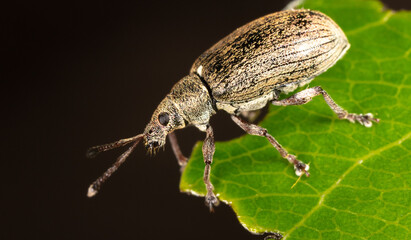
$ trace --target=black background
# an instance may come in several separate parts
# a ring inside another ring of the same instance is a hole
[[[86,194],[88,186],[109,167],[124,149],[116,150],[99,155],[96,159],[85,159],[85,152],[88,147],[113,141],[141,133],[157,105],[175,83],[187,73],[196,57],[213,44],[236,28],[256,18],[282,9],[288,1],[135,1],[116,3],[108,1],[90,2],[61,1],[17,3],[1,7],[1,95],[3,108],[3,149],[1,153],[1,239],[262,239],[261,236],[252,235],[239,224],[231,208],[222,204],[211,214],[205,206],[204,199],[179,193],[179,167],[168,144],[156,157],[148,157],[140,145],[124,165],[103,187],[101,192],[93,199],[87,199]],[[217,140],[227,140],[243,134],[223,112],[211,119]],[[188,155],[195,142],[205,135],[192,127],[177,133],[184,152]],[[410,1],[383,1],[392,9],[410,8]]]

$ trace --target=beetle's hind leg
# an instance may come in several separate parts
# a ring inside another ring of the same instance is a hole
[[[285,149],[278,143],[274,137],[270,135],[266,129],[254,124],[249,123],[237,116],[233,115],[231,116],[232,120],[246,132],[249,134],[254,135],[265,137],[269,140],[272,145],[278,150],[282,157],[287,159],[288,161],[294,165],[295,172],[297,176],[301,176],[302,174],[306,174],[306,176],[309,176],[309,165],[306,164],[296,159],[296,156],[289,154],[286,149]]]
[[[373,117],[373,114],[369,113],[365,114],[359,114],[349,113],[338,105],[334,101],[327,92],[317,85],[316,87],[306,89],[299,92],[293,95],[288,98],[281,100],[272,101],[273,105],[281,106],[296,105],[302,105],[312,100],[312,98],[321,94],[326,102],[329,106],[340,119],[346,119],[353,123],[357,121],[362,125],[366,127],[371,127],[373,121],[378,123],[379,119]]]

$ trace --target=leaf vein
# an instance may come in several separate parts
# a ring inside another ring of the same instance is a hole
[[[376,150],[365,156],[360,160],[356,162],[343,173],[341,177],[322,194],[317,205],[310,210],[301,220],[290,229],[284,237],[284,240],[288,237],[300,226],[304,224],[307,219],[323,205],[324,200],[326,196],[332,192],[347,175],[353,171],[356,167],[360,165],[366,160],[376,155],[377,154],[386,150],[400,144],[411,136],[411,132],[407,134],[402,138],[382,147]]]

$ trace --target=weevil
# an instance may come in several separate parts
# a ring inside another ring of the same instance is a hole
[[[300,105],[307,103],[315,96],[321,95],[329,106],[340,119],[346,119],[352,122],[358,122],[367,127],[371,127],[373,122],[380,122],[370,114],[357,114],[349,113],[334,102],[328,93],[319,86],[304,89],[285,99],[280,99],[280,94],[287,94],[309,83],[317,76],[331,67],[346,53],[350,45],[342,29],[330,18],[321,12],[301,9],[303,10],[286,10],[267,15],[242,26],[215,44],[196,59],[188,75],[184,77],[173,86],[170,93],[161,101],[142,134],[115,142],[90,148],[87,153],[87,157],[93,157],[100,152],[133,143],[100,178],[91,184],[88,190],[88,197],[95,195],[104,181],[111,176],[135,148],[142,139],[148,152],[155,152],[165,144],[167,135],[180,166],[185,166],[188,160],[180,151],[174,131],[191,125],[206,133],[202,149],[205,166],[203,178],[207,192],[204,200],[211,211],[218,203],[210,177],[211,166],[215,149],[213,129],[209,123],[210,118],[220,110],[228,112],[234,122],[248,134],[265,137],[278,150],[282,157],[294,165],[296,175],[309,175],[309,166],[287,152],[267,130],[246,120],[243,116],[248,112],[261,109],[269,103],[279,106]]]

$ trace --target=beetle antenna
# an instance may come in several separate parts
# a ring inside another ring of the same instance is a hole
[[[134,137],[120,140],[114,143],[102,145],[91,148],[88,152],[93,149],[97,149],[96,153],[97,153],[118,147],[122,146],[134,140],[134,144],[126,151],[121,155],[117,158],[116,162],[109,168],[108,168],[104,174],[100,176],[97,180],[92,183],[88,189],[87,197],[92,197],[97,193],[101,186],[119,167],[122,163],[124,163],[127,158],[139,143],[143,137],[144,135],[145,134],[141,134]]]
[[[122,139],[112,143],[95,146],[88,149],[86,153],[86,157],[88,158],[92,158],[96,157],[99,153],[123,146],[131,142],[135,141],[143,136],[143,134],[140,134],[138,135],[130,138]]]

